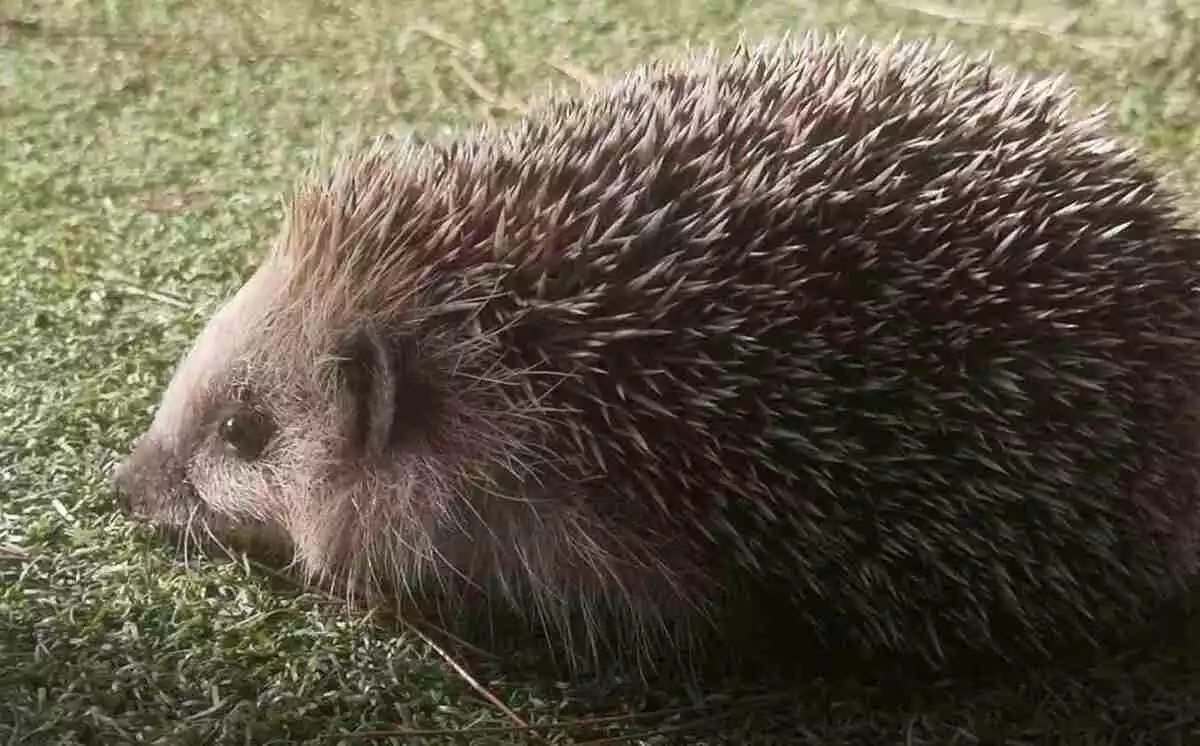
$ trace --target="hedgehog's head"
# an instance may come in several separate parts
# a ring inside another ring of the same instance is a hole
[[[130,455],[116,468],[115,481],[124,503],[136,514],[164,527],[200,529],[215,536],[251,528],[275,544],[282,538],[283,514],[270,474],[290,456],[287,440],[294,435],[284,428],[277,393],[263,379],[266,372],[255,349],[266,326],[264,312],[279,284],[277,273],[264,266],[214,315],[176,370],[150,426]]]
[[[276,554],[294,552],[304,570],[350,580],[351,563],[369,560],[370,546],[390,530],[419,553],[446,515],[440,506],[454,470],[451,456],[440,462],[430,452],[440,397],[432,377],[423,373],[413,356],[418,352],[407,335],[364,318],[317,335],[295,317],[300,310],[287,304],[286,272],[276,257],[264,265],[210,320],[174,373],[149,427],[113,475],[122,500],[135,515],[196,540],[208,540]]]
[[[382,243],[356,233],[381,217],[363,204],[379,205],[394,197],[384,171],[372,170],[369,162],[352,162],[303,192],[294,202],[284,236],[262,266],[210,320],[175,371],[149,427],[113,476],[125,507],[152,524],[182,532],[183,537],[294,556],[300,567],[314,575],[357,585],[373,578],[351,577],[373,563],[432,558],[434,536],[455,519],[446,496],[461,488],[455,477],[468,470],[469,448],[456,448],[454,434],[435,443],[440,397],[432,362],[416,359],[421,352],[404,322],[406,304],[392,294],[373,293],[355,267],[375,266]],[[409,546],[411,556],[396,556],[395,545]],[[387,535],[396,541],[373,553]],[[403,282],[381,283],[403,293]]]
[[[508,565],[545,574],[564,571],[555,546],[585,547],[579,540],[554,543],[574,520],[568,490],[558,490],[553,506],[537,512],[523,480],[536,481],[543,495],[552,477],[528,473],[540,460],[529,407],[496,370],[497,340],[472,330],[472,307],[477,294],[462,274],[437,265],[463,260],[436,238],[445,222],[421,180],[421,164],[372,151],[345,161],[294,199],[284,235],[253,277],[212,318],[176,370],[148,430],[115,473],[116,486],[129,510],[151,523],[183,531],[185,537],[283,553],[311,578],[349,589],[409,590],[434,580],[441,587],[454,577],[497,575]],[[546,544],[535,559],[512,554],[530,533]],[[482,499],[499,493],[520,499]]]

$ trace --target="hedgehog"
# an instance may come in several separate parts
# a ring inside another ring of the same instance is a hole
[[[290,199],[280,235],[249,280],[219,309],[178,364],[147,429],[113,474],[124,508],[152,525],[280,553],[310,582],[358,596],[513,612],[545,640],[582,653],[619,649],[651,661],[709,646],[743,650],[758,636],[732,634],[743,623],[867,656],[898,654],[941,665],[958,655],[1044,653],[1145,622],[1192,585],[1200,523],[1200,320],[1197,298],[1200,235],[1186,226],[1171,186],[1110,128],[1104,108],[1082,108],[1065,76],[1035,77],[932,40],[884,42],[814,32],[650,61],[580,94],[547,93],[519,116],[421,143],[379,137],[306,176]]]

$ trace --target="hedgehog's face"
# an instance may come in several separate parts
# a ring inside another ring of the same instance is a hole
[[[147,431],[113,475],[124,505],[136,515],[157,526],[182,531],[184,537],[201,540],[247,542],[276,551],[286,548],[285,512],[277,474],[296,461],[295,425],[285,417],[287,390],[281,389],[278,375],[267,377],[253,353],[262,327],[262,312],[275,288],[272,272],[262,269],[214,315],[177,368]]]
[[[147,431],[113,474],[123,506],[137,517],[191,542],[224,544],[281,559],[296,558],[302,568],[316,575],[348,577],[362,570],[348,565],[369,560],[368,545],[391,532],[407,547],[418,548],[431,542],[432,526],[447,518],[436,513],[450,487],[448,461],[432,453],[427,436],[439,397],[431,380],[415,373],[408,344],[365,324],[327,336],[316,350],[298,341],[302,335],[293,325],[265,322],[278,296],[280,273],[267,263],[213,316],[176,369]]]

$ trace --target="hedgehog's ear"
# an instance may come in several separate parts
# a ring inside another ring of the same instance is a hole
[[[416,367],[416,352],[414,340],[408,336],[395,334],[377,324],[365,323],[344,332],[335,343],[331,363],[335,390],[345,404],[350,437],[356,447],[380,454],[398,443],[402,435],[423,424],[420,415],[426,412],[430,401],[429,387],[423,385]]]

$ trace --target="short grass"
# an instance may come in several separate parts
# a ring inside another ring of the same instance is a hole
[[[845,744],[1050,743],[1112,744],[1200,742],[1200,666],[1190,624],[1168,622],[1149,642],[1070,669],[1035,671],[969,686],[957,681],[924,688],[807,686],[782,707],[751,709],[718,693],[682,691],[635,695],[615,684],[513,680],[485,666],[474,671],[475,687],[413,631],[396,632],[308,596],[282,592],[238,562],[194,562],[189,566],[116,515],[103,473],[143,426],[177,356],[219,299],[238,284],[278,226],[280,198],[316,154],[364,135],[459,126],[501,115],[548,85],[564,87],[685,46],[815,27],[847,25],[874,36],[939,34],[1032,70],[1071,72],[1089,100],[1111,102],[1117,124],[1200,196],[1200,10],[1181,1],[1016,2],[729,0],[363,0],[116,0],[0,1],[0,742],[7,744],[355,743],[370,740],[363,730],[392,730],[394,743],[495,743],[554,742]],[[510,732],[516,718],[535,728]]]

